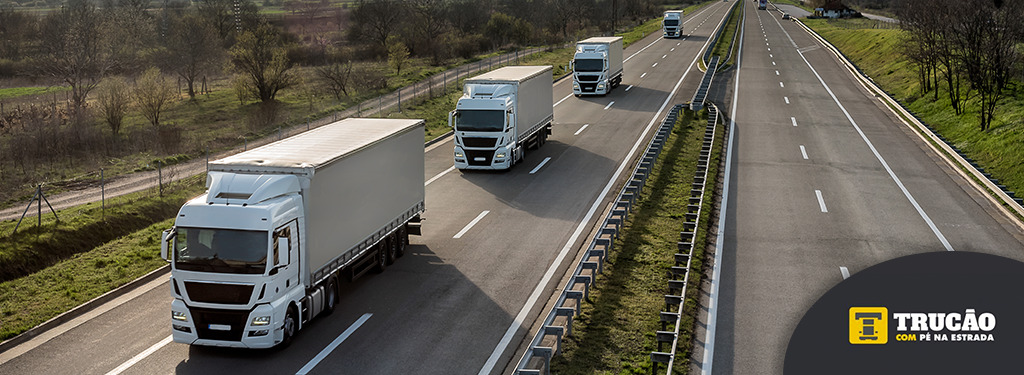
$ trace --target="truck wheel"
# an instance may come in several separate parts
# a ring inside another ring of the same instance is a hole
[[[398,257],[398,252],[399,242],[397,238],[397,231],[386,239],[385,243],[387,256],[386,261],[388,265],[393,264]]]
[[[375,269],[375,273],[383,273],[388,264],[387,259],[388,258],[387,254],[386,241],[376,244],[377,250],[375,261],[376,264]]]
[[[297,318],[294,307],[289,307],[285,319],[283,323],[283,339],[280,346],[282,348],[288,347],[292,343],[293,339],[297,332],[297,328],[298,323]]]
[[[402,257],[405,253],[409,241],[407,229],[405,225],[402,225],[397,232],[397,240],[398,244],[397,257]]]
[[[336,307],[338,300],[338,284],[337,279],[333,278],[328,281],[325,290],[325,305],[324,309],[322,313],[325,316],[331,315],[334,311]]]

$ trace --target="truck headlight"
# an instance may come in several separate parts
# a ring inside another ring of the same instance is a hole
[[[496,153],[495,156],[496,159],[502,159],[506,157],[506,153],[504,152],[498,152],[500,153]]]
[[[461,152],[455,152],[455,157],[458,158],[463,158],[464,156],[465,155]]]
[[[579,88],[579,84],[577,82],[573,82],[573,87],[574,89],[578,89]]]
[[[597,85],[598,89],[603,89],[605,88],[605,84],[603,83],[601,83]]]
[[[271,320],[271,316],[256,316],[258,317],[254,317],[251,323],[252,326],[260,326],[269,325]]]
[[[188,320],[187,316],[184,312],[176,311],[172,311],[172,319],[175,320],[187,322]]]

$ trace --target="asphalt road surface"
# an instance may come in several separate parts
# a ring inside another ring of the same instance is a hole
[[[1022,230],[936,156],[934,152],[859,85],[848,69],[794,22],[782,19],[778,11],[757,11],[755,6],[746,6],[736,101],[730,104],[735,110],[734,146],[721,268],[712,372],[716,374],[780,374],[790,336],[802,316],[816,300],[845,276],[884,261],[909,254],[936,251],[976,251],[1024,260]]]
[[[717,2],[687,17],[684,27],[692,35],[684,39],[662,39],[655,34],[627,48],[623,84],[606,97],[571,97],[571,79],[554,84],[555,114],[553,134],[543,148],[527,152],[525,162],[504,173],[453,172],[451,140],[431,146],[426,150],[426,208],[422,237],[413,237],[411,250],[384,273],[363,278],[344,286],[338,310],[331,317],[314,320],[286,350],[229,350],[170,343],[170,297],[166,279],[155,282],[131,298],[126,298],[55,330],[52,334],[0,353],[0,374],[17,374],[292,373],[393,374],[451,374],[500,373],[522,354],[516,350],[526,333],[557,284],[545,274],[563,275],[568,264],[554,264],[564,250],[576,254],[598,210],[612,199],[605,192],[626,178],[619,172],[634,161],[638,146],[652,136],[651,124],[660,120],[671,104],[688,101],[701,77],[692,63],[732,3]]]

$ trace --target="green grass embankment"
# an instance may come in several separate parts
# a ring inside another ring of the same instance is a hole
[[[861,19],[843,20],[803,20],[809,26],[837,47],[881,87],[929,124],[970,158],[976,161],[1003,184],[1013,191],[1024,192],[1024,130],[1024,89],[1018,83],[999,103],[991,127],[987,132],[979,129],[979,102],[975,99],[966,100],[966,111],[961,115],[956,115],[950,106],[945,82],[940,82],[937,101],[933,90],[924,94],[917,76],[918,71],[903,54],[904,33],[897,29],[872,29],[873,21]]]
[[[658,350],[655,332],[661,329],[659,312],[663,310],[668,279],[667,270],[673,265],[690,195],[690,185],[679,181],[690,181],[695,172],[706,123],[706,112],[695,121],[691,112],[682,116],[665,144],[665,148],[653,170],[633,212],[607,258],[604,270],[591,290],[590,300],[582,305],[582,313],[574,319],[572,336],[563,339],[563,353],[553,359],[552,374],[651,374],[650,352]],[[674,373],[687,374],[692,334],[698,299],[697,289],[703,272],[704,246],[696,246],[684,307]],[[715,184],[707,185],[696,244],[704,244]],[[722,140],[719,132],[709,167],[709,181],[715,181],[720,155],[718,150]]]
[[[45,212],[41,227],[36,227],[37,218],[27,218],[16,234],[10,234],[17,222],[7,221],[0,223],[0,270],[6,275],[32,270],[32,274],[0,282],[0,340],[6,340],[57,315],[139,277],[166,264],[159,256],[159,237],[162,230],[170,228],[174,216],[180,206],[188,199],[199,194],[204,188],[204,176],[196,176],[165,186],[164,196],[159,198],[157,188],[108,200],[104,215],[99,202],[59,211],[61,223],[55,223],[53,216]]]

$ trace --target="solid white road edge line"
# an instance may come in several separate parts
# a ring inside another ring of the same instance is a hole
[[[802,155],[803,157],[803,159],[808,160],[809,158],[804,145],[800,145],[799,147]]]
[[[117,375],[126,370],[147,357],[172,341],[172,336],[169,336],[130,359],[114,369],[106,373],[106,375]]]
[[[542,162],[537,165],[534,169],[529,172],[529,174],[534,174],[538,171],[551,160],[551,157],[545,157]]]
[[[453,165],[447,169],[446,170],[439,173],[433,177],[427,180],[424,184],[424,186],[426,186],[430,184],[440,178],[444,175],[454,170],[455,166]]]
[[[840,271],[844,280],[850,277],[850,274],[848,268],[844,266],[840,266]]]
[[[479,372],[478,375],[487,375],[491,373],[498,360],[511,342],[512,338],[525,320],[527,315],[537,302],[544,288],[553,276],[555,272],[592,218],[624,169],[631,163],[632,156],[637,150],[668,104],[674,96],[685,78],[701,56],[696,55],[645,129],[610,179],[559,253],[531,294],[504,334]],[[710,38],[708,38],[701,50],[707,47],[710,42]]]
[[[589,125],[590,124],[585,124],[574,133],[574,136],[578,135],[586,129]]]
[[[819,190],[815,190],[815,195],[816,195],[820,210],[823,213],[828,213],[828,211],[825,203],[823,199],[822,192]]]
[[[372,313],[365,313],[355,322],[350,326],[340,335],[321,351],[295,374],[297,375],[306,375],[329,354],[372,316]]]
[[[830,88],[806,58],[803,53],[798,51],[798,53],[815,75],[837,105],[841,110],[871,151],[903,193],[926,223],[943,245],[947,251],[954,251],[951,245],[945,237],[907,189],[875,147],[836,96]]]
[[[455,235],[452,237],[455,239],[459,239],[490,212],[489,210],[484,210],[474,219]]]
[[[709,304],[707,316],[707,322],[704,343],[704,355],[701,364],[702,375],[708,375],[712,373],[717,324],[717,310],[719,290],[719,282],[721,275],[722,257],[725,237],[726,219],[728,207],[731,177],[731,168],[733,156],[733,139],[735,132],[735,122],[740,81],[740,73],[742,64],[743,40],[745,29],[745,24],[741,24],[738,53],[736,63],[734,90],[730,119],[729,134],[726,146],[726,154],[724,176],[716,242],[713,269],[711,280],[711,289],[709,295]]]

